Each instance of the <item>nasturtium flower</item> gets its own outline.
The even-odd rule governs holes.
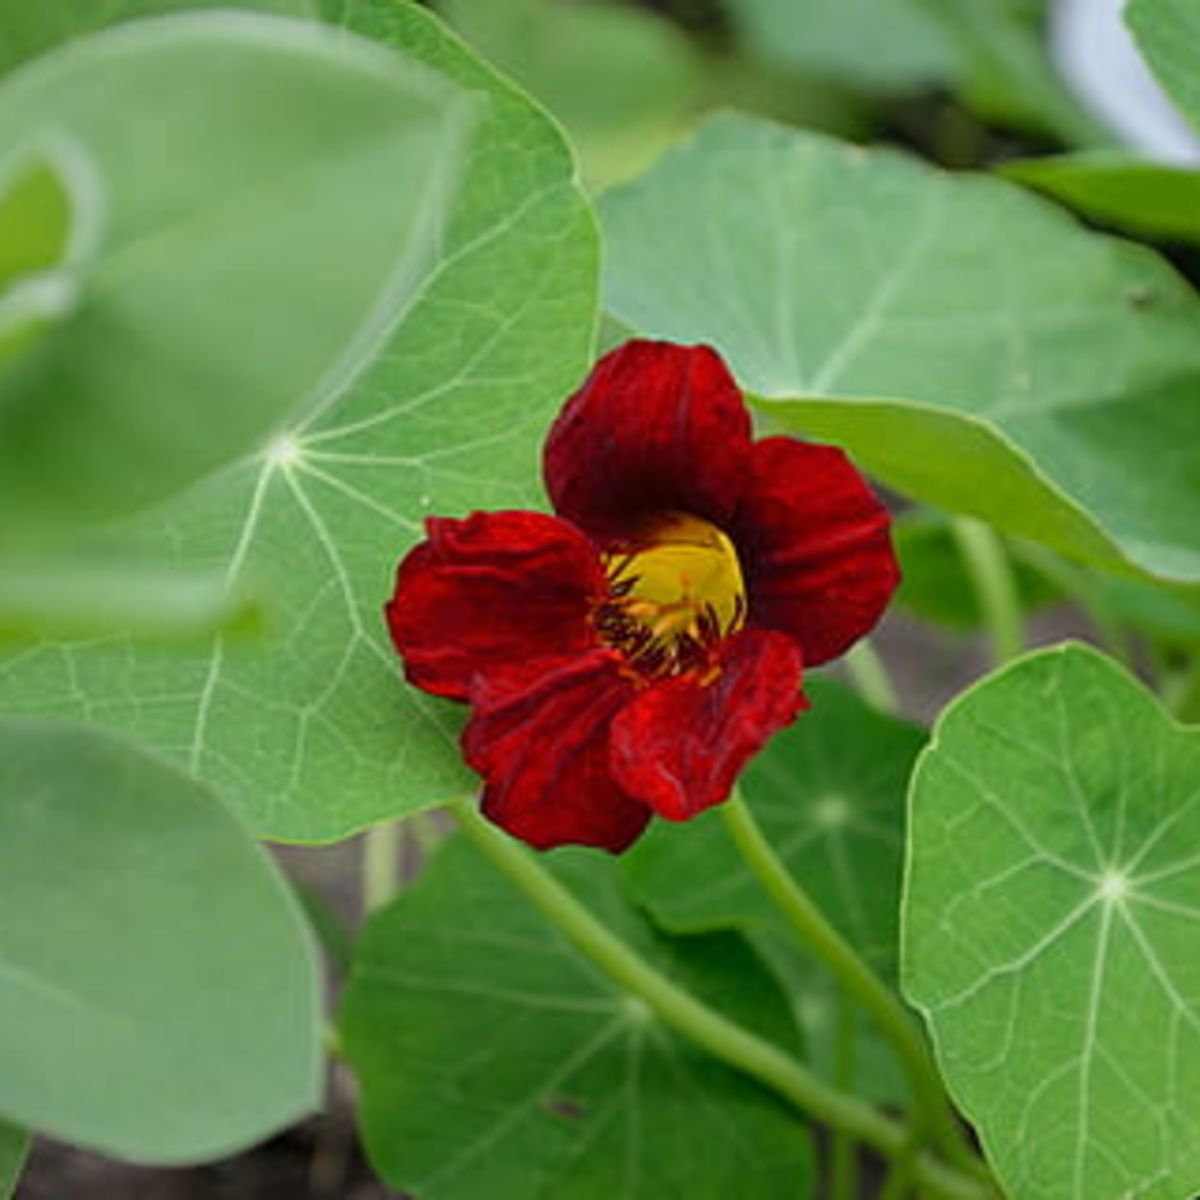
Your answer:
[[[466,761],[483,777],[482,811],[490,820],[537,848],[577,842],[620,852],[638,837],[653,814],[682,821],[727,798],[746,760],[805,707],[801,671],[840,654],[876,623],[898,581],[887,512],[840,450],[784,436],[752,440],[749,413],[725,364],[712,348],[641,340],[622,345],[601,359],[552,425],[544,450],[544,481],[557,516],[527,511],[475,512],[463,519],[430,518],[427,535],[401,562],[386,619],[411,684],[471,706],[462,741]]]

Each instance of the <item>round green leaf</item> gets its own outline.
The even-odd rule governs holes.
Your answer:
[[[616,317],[646,333],[713,343],[723,351],[768,422],[847,446],[863,466],[884,480],[940,507],[966,512],[1080,558],[1179,579],[1200,579],[1200,440],[1200,304],[1182,281],[1149,252],[1082,230],[1060,212],[998,180],[947,176],[890,152],[870,152],[740,117],[719,118],[640,181],[608,194],[602,208],[609,245],[607,299]]]
[[[78,298],[72,313],[0,389],[0,502],[6,510],[6,526],[71,526],[118,516],[156,501],[255,447],[288,410],[325,400],[384,333],[427,262],[432,219],[453,180],[469,112],[458,91],[378,48],[309,24],[246,14],[186,14],[127,25],[69,43],[7,77],[0,88],[0,152],[45,137],[67,141],[90,166],[87,210],[99,210],[101,231],[92,254],[76,266]]]
[[[1192,0],[1130,0],[1125,16],[1143,54],[1160,82],[1183,113],[1200,130],[1200,10]]]
[[[1200,732],[1175,725],[1147,692],[1113,663],[1082,646],[1066,646],[1027,657],[978,684],[950,705],[919,761],[910,792],[910,848],[903,922],[903,970],[906,992],[927,1014],[945,1077],[964,1112],[975,1122],[995,1169],[1012,1200],[1186,1200],[1200,1189],[1200,859]]]
[[[314,954],[299,910],[275,867],[210,793],[174,769],[106,735],[74,726],[9,720],[0,722],[0,946],[0,1116],[124,1158],[168,1163],[220,1156],[266,1135],[316,1105],[321,1081],[319,1000]]]
[[[814,1182],[810,1140],[802,1123],[773,1095],[684,1042],[579,955],[472,847],[457,840],[440,850],[426,877],[371,921],[362,937],[340,1019],[344,1046],[360,1083],[364,1138],[372,1161],[390,1185],[427,1200],[549,1200],[556,1197],[621,1197],[625,1200],[737,1195],[745,1200],[775,1200],[785,1194],[806,1195]],[[613,863],[588,851],[555,853],[551,867],[611,928],[667,974],[759,1033],[786,1046],[796,1039],[782,997],[752,952],[733,933],[680,941],[661,937],[623,901]]]
[[[500,81],[421,9],[383,0],[346,9],[353,26],[428,62],[471,91],[481,111],[456,203],[442,218],[439,260],[374,365],[333,402],[131,532],[154,561],[225,571],[228,581],[251,580],[268,602],[272,636],[252,646],[219,639],[191,653],[168,655],[114,640],[54,644],[0,665],[0,691],[13,708],[89,718],[136,732],[215,784],[263,835],[293,841],[333,840],[386,817],[436,804],[472,785],[457,748],[458,709],[405,687],[381,617],[399,558],[421,534],[421,515],[536,504],[540,442],[553,413],[587,371],[595,320],[597,255],[593,218],[576,182],[571,157],[554,125],[521,94]]]

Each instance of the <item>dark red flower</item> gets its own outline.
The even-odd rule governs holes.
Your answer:
[[[604,356],[553,424],[544,451],[545,482],[557,516],[528,512],[476,512],[464,519],[431,518],[423,541],[401,563],[386,618],[410,682],[431,693],[471,704],[462,744],[466,759],[484,778],[483,811],[491,820],[536,848],[579,842],[620,852],[635,840],[653,814],[680,821],[726,799],[745,761],[804,708],[801,670],[839,655],[876,623],[898,581],[887,512],[840,450],[784,437],[754,441],[741,394],[720,357],[707,347],[634,340]]]

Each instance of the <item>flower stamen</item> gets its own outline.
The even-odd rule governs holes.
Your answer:
[[[728,537],[715,525],[686,513],[657,513],[631,540],[613,548],[604,556],[609,593],[593,612],[593,622],[602,640],[620,652],[635,675],[645,680],[697,670],[705,683],[717,674],[715,647],[746,623],[745,589],[736,552]]]

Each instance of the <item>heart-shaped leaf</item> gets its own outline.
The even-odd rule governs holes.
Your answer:
[[[152,561],[223,570],[231,583],[249,578],[271,605],[273,635],[254,647],[219,639],[190,653],[165,654],[119,640],[54,644],[0,665],[0,689],[9,708],[87,717],[130,730],[212,781],[264,836],[297,841],[334,839],[394,814],[430,806],[471,785],[456,746],[458,710],[405,687],[381,617],[399,557],[420,534],[419,516],[491,507],[527,507],[536,500],[540,442],[550,417],[587,370],[596,316],[597,248],[592,214],[575,181],[573,161],[556,128],[522,94],[498,80],[422,9],[383,0],[346,7],[351,25],[450,74],[477,102],[479,117],[457,202],[442,220],[439,261],[374,365],[333,403],[292,427],[268,448],[216,476],[131,532]]]
[[[1139,685],[1109,660],[1081,646],[1066,646],[1026,657],[965,692],[942,716],[914,774],[910,796],[910,857],[902,925],[905,991],[926,1013],[951,1091],[976,1126],[1007,1194],[1015,1200],[1188,1200],[1200,1185],[1200,840],[1200,731],[1177,726]]]
[[[319,993],[314,952],[296,902],[273,864],[210,792],[176,770],[105,734],[72,726],[5,719],[0,727],[0,988],[0,1117],[135,1161],[177,1162],[224,1155],[286,1124],[317,1104],[321,1074]]]
[[[362,1089],[362,1127],[372,1162],[390,1184],[425,1200],[620,1196],[627,1200],[736,1195],[752,1200],[807,1193],[813,1182],[812,1149],[803,1126],[779,1099],[684,1042],[579,955],[471,846],[457,841],[441,849],[427,876],[371,921],[362,938],[341,1015],[344,1046]],[[677,941],[659,936],[623,899],[612,862],[588,852],[556,852],[551,869],[622,937],[669,975],[764,1036],[787,1046],[796,1039],[782,996],[748,947],[733,933]]]
[[[758,409],[768,422],[847,446],[865,468],[904,491],[1098,563],[1188,580],[1200,579],[1200,440],[1194,436],[1200,409],[1200,302],[1168,268],[1146,251],[1078,229],[1066,216],[1002,181],[946,176],[890,152],[870,152],[732,115],[714,122],[640,181],[608,194],[602,207],[609,244],[607,302],[617,317],[645,333],[712,342],[727,355],[742,386],[764,398]]]

